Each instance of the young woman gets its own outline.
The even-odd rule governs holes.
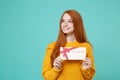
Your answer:
[[[46,80],[91,80],[93,77],[95,73],[94,61],[94,57],[92,51],[92,47],[90,43],[88,41],[85,32],[83,23],[82,18],[78,12],[74,10],[68,10],[64,12],[60,20],[60,29],[57,41],[49,44],[47,48],[43,64],[42,71],[43,78]],[[60,53],[60,47],[86,47],[86,56],[85,60],[63,60],[59,57]]]

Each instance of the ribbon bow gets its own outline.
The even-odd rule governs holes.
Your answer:
[[[69,52],[77,47],[68,48],[66,47],[62,47],[63,49],[64,50],[59,53],[63,53],[63,57],[67,58],[65,59],[68,60],[67,52]]]

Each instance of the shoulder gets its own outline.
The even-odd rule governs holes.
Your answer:
[[[90,43],[86,42],[82,43],[82,45],[86,47],[88,49],[92,49],[92,45]]]
[[[93,51],[92,45],[90,43],[86,42],[85,42],[82,44],[86,47],[86,51],[87,55],[92,55]]]
[[[53,49],[56,43],[57,42],[53,42],[49,43],[47,48]]]

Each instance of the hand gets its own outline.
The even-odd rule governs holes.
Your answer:
[[[55,67],[53,68],[60,69],[62,66],[62,59],[58,56],[54,61],[53,66]]]
[[[90,58],[85,58],[85,59],[82,64],[83,69],[87,69],[92,67]]]

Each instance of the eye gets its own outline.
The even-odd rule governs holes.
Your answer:
[[[70,23],[73,23],[73,21],[71,20],[67,21]]]

